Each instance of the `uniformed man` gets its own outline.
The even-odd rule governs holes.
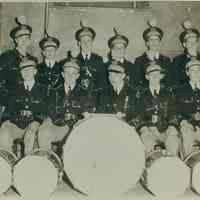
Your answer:
[[[0,77],[3,81],[5,87],[10,93],[16,87],[20,80],[22,80],[19,64],[22,60],[26,58],[29,59],[33,59],[37,61],[37,59],[29,54],[28,50],[31,44],[31,36],[32,30],[31,26],[27,25],[25,17],[21,16],[21,17],[16,18],[17,26],[11,30],[10,35],[11,39],[12,38],[15,45],[15,49],[9,50],[3,53],[0,57],[1,75],[1,77]]]
[[[176,91],[177,105],[178,109],[180,125],[180,129],[182,134],[183,140],[183,154],[185,157],[191,153],[195,148],[195,144],[197,144],[200,140],[200,61],[195,59],[190,60],[186,65],[186,75],[188,76],[189,80],[184,84],[179,87]]]
[[[95,38],[96,34],[96,33],[93,28],[85,26],[84,26],[81,21],[81,28],[76,31],[75,36],[76,39],[79,47],[80,47],[80,52],[77,57],[78,63],[81,69],[81,80],[84,84],[86,88],[88,86],[90,81],[92,82],[97,90],[101,89],[105,85],[106,81],[106,73],[102,57],[93,52],[93,42]]]
[[[102,90],[98,97],[97,104],[97,112],[101,113],[116,114],[117,117],[124,119],[128,122],[131,115],[133,117],[135,113],[133,108],[136,108],[135,101],[136,103],[136,93],[134,89],[130,86],[127,77],[126,65],[125,67],[121,62],[114,61],[109,65],[108,70],[108,77],[109,83],[107,87]]]
[[[174,155],[178,155],[179,144],[178,133],[176,128],[177,124],[177,121],[175,113],[175,102],[174,97],[171,90],[166,87],[161,81],[165,75],[162,67],[156,62],[152,62],[146,69],[145,76],[148,82],[148,85],[144,87],[140,94],[138,108],[139,106],[139,113],[135,121],[135,125],[137,129],[140,134],[145,147],[145,150],[147,154],[152,151],[156,149],[156,147],[165,148],[170,154]]]
[[[173,59],[173,72],[174,76],[173,78],[176,82],[177,85],[184,84],[185,84],[186,80],[188,80],[188,77],[185,72],[185,67],[186,63],[190,61],[193,57],[197,59],[198,60],[200,60],[200,55],[197,50],[198,50],[200,33],[199,32],[196,28],[195,29],[190,21],[191,20],[185,20],[183,24],[184,31],[180,34],[179,39],[184,49],[184,53],[181,54],[177,56]]]
[[[4,122],[0,130],[0,146],[5,149],[11,151],[13,150],[13,143],[15,139],[22,138],[24,139],[25,149],[25,153],[29,153],[33,148],[34,143],[35,139],[35,135],[39,128],[41,123],[42,123],[46,112],[44,97],[45,99],[44,87],[35,80],[35,75],[37,71],[36,67],[37,63],[33,60],[29,59],[25,59],[19,64],[20,72],[23,80],[19,82],[12,93],[8,101],[8,105],[3,116],[3,120]]]
[[[142,83],[148,84],[148,82],[145,77],[145,71],[146,71],[145,67],[148,66],[149,63],[153,61],[159,62],[159,65],[166,71],[164,79],[161,81],[169,85],[171,84],[171,63],[170,58],[169,58],[165,56],[160,53],[161,43],[162,45],[162,39],[164,34],[162,30],[157,26],[157,22],[156,19],[152,19],[148,21],[148,23],[149,27],[143,32],[143,38],[145,42],[147,49],[147,51],[140,56],[135,59],[135,67],[138,68],[139,68],[140,74],[141,79]]]
[[[118,32],[120,31],[115,28],[114,29],[115,35],[108,40],[108,45],[110,49],[109,56],[109,61],[104,65],[106,65],[106,69],[111,63],[113,59],[114,60],[118,62],[121,62],[125,68],[125,69],[127,72],[127,76],[130,80],[130,84],[134,86],[139,84],[140,79],[138,70],[136,69],[134,64],[129,61],[125,58],[126,50],[128,46],[129,42],[129,39],[124,35]]]
[[[48,107],[48,113],[49,119],[41,126],[43,127],[39,133],[38,139],[40,147],[47,149],[52,149],[52,143],[62,141],[67,135],[77,121],[84,118],[84,116],[89,116],[89,112],[90,113],[95,111],[95,99],[93,102],[93,96],[91,87],[86,89],[79,81],[80,75],[80,68],[76,60],[72,59],[66,61],[63,65],[63,70],[62,74],[64,78],[64,83],[57,87],[56,91],[56,99],[51,97],[50,103]]]
[[[62,66],[56,59],[57,52],[60,45],[60,43],[58,39],[54,37],[52,37],[47,34],[39,43],[40,49],[41,47],[43,57],[43,61],[38,65],[38,70],[37,77],[39,82],[45,85],[46,85],[47,90],[46,91],[46,95],[48,99],[52,94],[55,89],[61,84],[62,84],[63,80],[61,73],[62,69]]]

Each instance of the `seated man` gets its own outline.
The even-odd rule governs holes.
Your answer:
[[[66,60],[63,66],[63,70],[62,74],[64,78],[64,83],[59,86],[56,91],[56,100],[54,97],[50,99],[50,103],[48,107],[48,116],[49,116],[48,120],[44,122],[38,136],[39,146],[48,150],[52,149],[52,143],[63,140],[67,136],[69,132],[73,127],[74,124],[79,120],[84,118],[84,115],[88,115],[85,113],[94,112],[95,108],[93,98],[93,92],[92,88],[86,89],[81,85],[81,81],[79,81],[80,72],[80,68],[75,59],[70,60]]]
[[[136,108],[135,103],[136,94],[134,89],[130,87],[127,77],[128,72],[125,68],[122,63],[115,61],[113,61],[109,66],[107,70],[108,70],[108,77],[109,83],[107,87],[102,90],[99,94],[97,101],[97,112],[104,113],[116,114],[117,116],[118,117],[127,120],[130,115],[134,115],[134,108]]]
[[[138,105],[139,109],[139,114],[136,121],[136,127],[141,136],[141,138],[144,144],[146,153],[148,153],[156,149],[156,145],[161,147],[164,146],[169,153],[173,155],[177,155],[179,147],[179,139],[177,135],[177,131],[175,127],[176,125],[175,108],[174,103],[175,101],[171,91],[165,85],[161,84],[161,80],[165,77],[164,76],[163,70],[157,63],[153,62],[146,68],[145,76],[148,81],[148,85],[143,88],[140,94]]]
[[[193,147],[196,141],[200,141],[200,87],[200,61],[196,60],[197,59],[192,60],[187,63],[186,66],[186,74],[190,80],[185,83],[176,90],[178,112],[180,116],[180,130],[182,134],[183,140],[183,155],[186,156],[192,152],[193,151]]]
[[[14,140],[18,138],[24,138],[25,149],[25,153],[29,153],[33,148],[34,143],[35,139],[35,134],[38,130],[40,125],[43,121],[44,116],[46,111],[44,101],[44,93],[45,89],[42,85],[35,81],[35,75],[37,71],[36,66],[36,61],[28,59],[21,62],[19,66],[20,68],[23,81],[19,83],[16,87],[15,91],[13,91],[9,99],[8,103],[8,107],[7,107],[3,116],[3,121],[4,121],[0,130],[0,147],[4,148],[7,150],[12,151],[13,145]]]

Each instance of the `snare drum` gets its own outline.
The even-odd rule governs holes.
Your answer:
[[[3,149],[0,149],[0,194],[1,194],[7,191],[12,184],[13,180],[13,167],[16,161],[17,161],[17,157],[11,152],[7,151]]]
[[[56,188],[60,182],[62,177],[63,167],[63,165],[61,161],[57,155],[52,151],[48,151],[43,149],[37,149],[22,159],[15,165],[14,170],[14,185],[21,195],[27,197],[34,197],[38,195],[40,198],[44,196],[48,196],[52,194],[52,193]]]
[[[153,194],[157,196],[177,196],[183,193],[189,185],[190,175],[189,169],[182,160],[177,157],[171,156],[168,154],[166,150],[160,149],[152,152],[147,155],[146,164],[146,169],[141,180],[141,182],[145,189],[146,189]]]
[[[192,152],[187,158],[186,156],[185,163],[190,167],[191,171],[191,179],[190,181],[192,190],[199,194],[200,194],[200,150],[199,150]]]
[[[96,114],[91,117],[79,123],[72,131],[67,139],[66,143],[64,146],[64,165],[65,171],[75,188],[88,195],[120,195],[125,192],[134,187],[140,178],[145,166],[145,157],[143,145],[136,131],[126,123],[112,115],[100,114]]]

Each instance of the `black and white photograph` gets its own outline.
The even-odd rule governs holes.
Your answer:
[[[173,1],[91,0],[35,1],[0,1],[0,200],[16,200],[20,199],[29,200],[86,200],[194,200],[200,198],[200,1]]]

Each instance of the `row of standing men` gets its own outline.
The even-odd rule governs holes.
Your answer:
[[[200,139],[200,131],[199,127],[200,117],[200,57],[197,51],[200,33],[192,26],[189,20],[184,22],[184,29],[179,38],[184,48],[184,53],[174,58],[172,63],[168,57],[159,53],[164,33],[156,24],[154,20],[149,22],[149,27],[142,33],[147,49],[142,56],[137,57],[134,64],[125,59],[125,52],[130,40],[114,28],[115,35],[108,40],[109,52],[108,61],[104,63],[102,57],[92,52],[92,45],[96,35],[95,31],[90,27],[81,24],[81,28],[74,34],[81,52],[75,57],[69,52],[68,58],[59,61],[55,60],[60,43],[58,39],[47,34],[39,43],[44,60],[38,64],[36,58],[29,54],[27,50],[31,41],[32,27],[24,23],[23,19],[19,17],[16,21],[18,25],[11,30],[10,35],[15,44],[15,48],[2,53],[0,57],[0,99],[2,114],[2,123],[0,131],[0,147],[12,151],[17,138],[23,138],[26,154],[30,152],[33,148],[36,136],[40,147],[48,149],[52,149],[52,142],[61,141],[60,146],[64,143],[66,137],[77,121],[89,117],[91,113],[112,113],[125,120],[137,130],[141,137],[147,153],[151,151],[157,146],[164,146],[172,155],[178,155],[180,151],[180,140],[183,141],[182,153],[186,156],[191,153],[193,148]]]

